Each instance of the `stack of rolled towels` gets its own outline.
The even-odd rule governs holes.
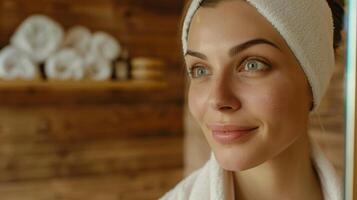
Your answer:
[[[83,26],[77,26],[70,28],[66,33],[59,23],[44,15],[34,15],[29,17],[21,23],[10,40],[10,44],[0,50],[0,79],[7,80],[22,79],[29,80],[38,79],[40,76],[40,66],[43,66],[44,75],[51,80],[107,80],[111,78],[113,67],[112,62],[119,57],[121,51],[121,47],[119,43],[114,37],[107,33],[101,31],[92,33],[89,29]]]

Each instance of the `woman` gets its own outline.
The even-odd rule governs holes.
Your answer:
[[[343,11],[336,3],[330,2],[339,13],[340,21],[336,20],[334,38],[333,15],[328,3],[324,0],[246,0],[192,0],[184,18],[182,37],[184,57],[190,79],[188,101],[190,111],[199,124],[212,150],[211,159],[200,169],[181,182],[161,199],[202,199],[275,200],[279,199],[330,200],[341,200],[341,189],[331,165],[308,136],[308,117],[318,106],[331,78],[334,64],[334,48],[340,40],[341,19]]]

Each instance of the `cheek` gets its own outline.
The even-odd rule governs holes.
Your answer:
[[[285,78],[280,78],[278,82],[276,79],[265,84],[257,90],[256,86],[254,94],[248,95],[246,100],[249,106],[249,110],[264,124],[273,132],[287,131],[303,129],[305,128],[308,115],[309,102],[310,102],[308,94],[308,87],[304,88],[304,83]]]
[[[260,88],[258,92],[253,95],[248,97],[250,99],[249,102],[251,102],[251,108],[255,110],[256,113],[260,113],[261,115],[265,115],[268,119],[273,117],[278,118],[283,114],[289,110],[291,106],[291,96],[290,91],[285,89],[284,87],[276,86],[270,84],[265,87]]]
[[[188,91],[188,103],[189,109],[193,117],[201,124],[201,123],[203,120],[204,115],[208,107],[208,103],[207,102],[208,98],[208,94],[205,89],[196,85],[192,85],[191,82]]]

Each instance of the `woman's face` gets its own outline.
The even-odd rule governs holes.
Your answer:
[[[257,12],[255,8],[243,1],[225,1],[212,8],[199,8],[191,23],[188,38],[188,52],[185,56],[185,61],[191,76],[189,91],[189,108],[194,117],[199,123],[218,161],[224,169],[238,171],[254,167],[277,156],[285,150],[301,136],[307,133],[308,114],[312,103],[312,97],[308,83],[303,71],[299,66],[298,62],[284,40],[268,21]]]

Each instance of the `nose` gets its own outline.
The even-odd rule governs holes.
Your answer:
[[[238,96],[238,92],[231,81],[229,79],[225,78],[221,78],[221,79],[213,81],[211,87],[211,89],[209,99],[209,103],[211,107],[215,110],[222,112],[233,112],[239,110],[241,107],[241,102]]]

